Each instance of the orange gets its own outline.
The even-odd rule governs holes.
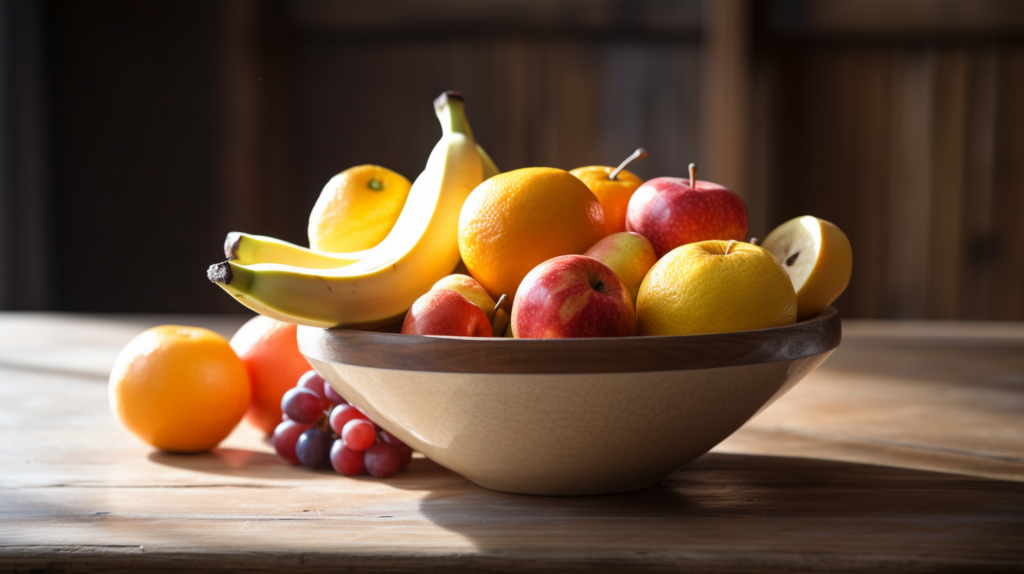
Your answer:
[[[281,398],[288,389],[295,387],[300,377],[312,368],[299,351],[296,337],[297,326],[259,315],[243,325],[231,339],[231,346],[242,360],[248,372],[251,381],[252,399],[245,419],[266,434],[271,435],[278,424],[282,421]]]
[[[511,302],[524,276],[540,263],[557,256],[582,253],[605,235],[604,211],[594,194],[577,178],[564,170],[549,168],[526,168],[500,174],[490,178],[475,188],[466,201],[460,215],[458,242],[462,258],[469,272],[496,300],[504,293]]]
[[[622,232],[626,230],[625,225],[626,213],[629,201],[636,189],[643,183],[642,179],[627,170],[622,170],[613,181],[608,177],[616,168],[605,166],[589,166],[575,169],[569,172],[585,183],[601,204],[605,214],[606,224],[606,235]]]
[[[733,241],[710,240],[680,246],[666,254],[652,267],[641,284],[636,303],[637,331],[642,335],[687,335],[760,329],[793,324],[797,318],[797,297],[789,276],[768,250],[748,243]]]
[[[120,353],[111,372],[109,387],[109,396],[113,411],[127,429],[143,441],[162,450],[176,452],[202,452],[213,448],[227,436],[242,418],[250,402],[250,385],[245,367],[225,338],[209,330],[195,327],[168,325],[150,329],[135,337]]]
[[[384,167],[373,165],[360,165],[346,170],[336,175],[325,185],[310,215],[308,233],[311,249],[330,252],[350,252],[372,248],[382,241],[392,230],[404,206],[412,184],[403,176]]]

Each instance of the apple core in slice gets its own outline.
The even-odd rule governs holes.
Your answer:
[[[849,282],[852,271],[852,248],[846,235],[833,223],[811,216],[802,216],[788,221],[773,230],[762,242],[762,246],[770,252],[788,273],[797,295],[798,320],[802,321],[816,316],[836,299],[845,289]]]

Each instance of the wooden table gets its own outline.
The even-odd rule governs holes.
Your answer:
[[[900,570],[1024,570],[1024,324],[845,322],[843,344],[824,366],[711,453],[652,488],[632,494],[582,498],[527,497],[485,491],[422,457],[393,479],[351,478],[284,465],[255,431],[244,423],[213,453],[189,456],[154,453],[121,429],[108,410],[106,373],[122,345],[146,326],[168,322],[209,326],[229,335],[242,319],[199,317],[100,317],[7,313],[0,318],[0,571],[30,572],[283,570],[404,572],[413,570],[574,571],[591,569],[629,571],[843,571],[886,568]]]

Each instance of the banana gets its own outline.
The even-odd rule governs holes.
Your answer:
[[[323,254],[269,238],[247,242],[252,236],[237,235],[236,259],[213,265],[208,271],[208,278],[248,307],[259,313],[291,323],[324,328],[343,327],[371,328],[386,324],[402,316],[417,298],[454,269],[460,258],[457,239],[458,221],[462,205],[472,190],[483,181],[484,164],[465,120],[462,97],[447,92],[435,102],[444,133],[429,156],[425,169],[414,183],[402,212],[393,230],[379,245],[357,254],[332,254],[329,258],[343,261],[329,268]],[[302,262],[296,266],[283,261]]]
[[[278,263],[313,269],[331,269],[344,266],[359,261],[367,256],[371,250],[340,254],[313,250],[271,237],[247,234],[240,232],[230,232],[226,238],[224,248],[227,259],[243,265],[258,263]]]
[[[225,256],[230,260],[243,265],[258,263],[278,263],[313,269],[330,269],[350,264],[365,258],[373,256],[375,248],[349,253],[332,253],[316,251],[271,237],[247,234],[240,232],[229,232],[225,242]],[[462,133],[473,140],[482,163],[484,180],[501,172],[485,150],[475,141],[462,104],[462,96],[457,91],[447,91],[434,101],[436,115],[443,126],[448,125],[453,126],[452,131]],[[448,105],[449,97],[457,102],[453,105]]]
[[[462,94],[456,91],[446,91],[434,100],[435,113],[443,126],[453,121],[459,125],[459,130],[475,142],[476,141],[464,112],[464,106],[446,106],[448,98],[463,100]],[[475,143],[479,155],[483,164],[483,181],[501,172],[486,151],[479,144]]]

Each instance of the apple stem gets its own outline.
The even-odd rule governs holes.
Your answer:
[[[650,154],[643,148],[637,148],[634,152],[615,168],[609,175],[609,179],[614,181],[622,170],[624,170],[630,163],[644,159]]]
[[[499,298],[496,303],[493,311],[495,313],[499,310],[506,299],[506,294],[502,294]]]
[[[736,240],[729,240],[729,241],[725,250],[725,255],[729,255],[732,248],[737,242]]]
[[[690,187],[694,189],[697,187],[695,185],[696,181],[696,171],[697,167],[695,163],[690,163],[688,167],[690,180]]]
[[[759,244],[759,239],[755,237],[753,237],[747,242],[749,243],[756,246]]]

